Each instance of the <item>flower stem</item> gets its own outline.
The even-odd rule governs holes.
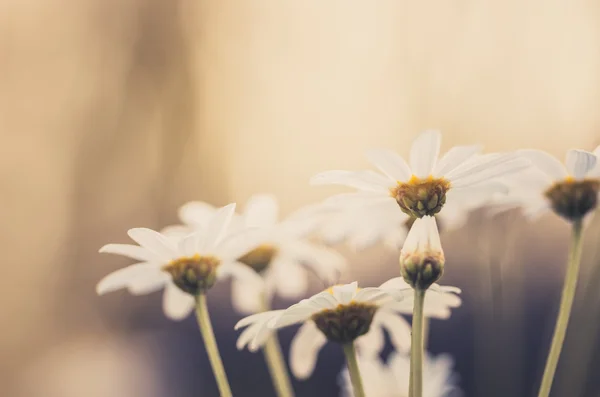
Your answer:
[[[412,388],[412,397],[422,397],[423,393],[423,352],[424,348],[423,341],[423,328],[424,324],[423,317],[423,309],[426,290],[418,288],[414,288],[414,304],[412,322],[411,356]]]
[[[544,372],[539,392],[538,397],[547,397],[549,396],[565,337],[576,289],[582,250],[582,221],[578,220],[573,223],[568,264],[561,298],[560,307],[555,327],[551,345]]]
[[[283,354],[282,353],[278,339],[276,334],[274,333],[268,340],[263,348],[263,351],[272,380],[276,390],[278,397],[294,397],[294,393],[288,373]]]
[[[223,365],[218,349],[211,322],[209,317],[206,299],[206,295],[203,293],[197,296],[196,315],[198,323],[213,372],[216,379],[220,394],[221,397],[232,397],[232,394]]]
[[[365,397],[362,381],[358,365],[355,348],[353,343],[343,344],[344,355],[345,353],[348,368],[352,385],[353,385],[354,397]]]

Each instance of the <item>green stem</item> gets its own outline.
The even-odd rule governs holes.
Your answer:
[[[423,355],[424,351],[423,338],[423,328],[424,324],[423,317],[423,309],[426,290],[418,288],[414,288],[414,304],[412,322],[411,356],[412,388],[412,397],[423,397]]]
[[[276,334],[274,333],[268,340],[263,349],[268,368],[274,385],[277,392],[278,397],[294,397],[294,393],[288,373],[283,354],[282,353],[278,339]]]
[[[220,394],[221,397],[232,397],[232,394],[223,365],[218,349],[211,322],[209,317],[205,294],[199,294],[197,298],[196,315],[198,323],[213,372],[216,379]]]
[[[343,350],[345,355],[353,389],[354,393],[354,397],[365,397],[362,381],[358,365],[354,344],[353,343],[343,344]]]
[[[581,257],[582,247],[582,221],[578,220],[573,223],[569,259],[563,288],[558,316],[555,327],[551,345],[544,372],[539,392],[538,397],[547,397],[549,396],[564,340],[575,295]]]

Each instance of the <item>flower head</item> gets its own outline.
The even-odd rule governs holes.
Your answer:
[[[545,152],[538,150],[522,150],[521,154],[530,160],[534,166],[512,181],[508,196],[499,198],[496,202],[503,210],[521,206],[528,217],[536,217],[550,209],[560,216],[570,221],[574,221],[582,218],[596,208],[600,189],[600,165],[597,158],[600,153],[600,147],[593,152],[589,152],[581,150],[568,150],[564,165],[557,159]]]
[[[270,195],[258,194],[249,199],[242,214],[232,216],[232,233],[250,229],[256,232],[257,244],[250,250],[241,254],[236,261],[244,264],[263,279],[264,283],[246,283],[241,280],[232,280],[232,298],[234,307],[239,311],[245,313],[254,313],[264,310],[265,300],[269,300],[275,293],[286,298],[297,298],[305,294],[308,289],[308,276],[311,271],[328,283],[334,282],[345,265],[345,259],[332,249],[310,242],[306,237],[318,224],[318,219],[315,215],[313,207],[304,207],[282,220],[278,220],[279,207],[276,198]],[[181,207],[179,214],[180,218],[185,224],[183,230],[194,230],[201,227],[216,209],[205,202],[190,202]],[[180,231],[181,227],[170,230]]]
[[[235,204],[231,204],[217,210],[207,221],[204,228],[187,235],[169,236],[144,228],[129,229],[128,235],[140,245],[120,244],[109,244],[102,247],[99,252],[122,255],[135,259],[140,262],[109,274],[99,282],[96,289],[98,294],[103,294],[126,287],[132,294],[146,294],[165,287],[163,305],[165,314],[174,320],[186,317],[194,307],[194,296],[205,292],[218,280],[229,276],[250,284],[262,284],[262,280],[246,266],[236,261],[240,255],[255,246],[256,242],[242,234],[228,236],[228,226],[235,210]]]
[[[300,302],[284,310],[256,314],[243,319],[236,325],[236,329],[248,326],[238,340],[238,348],[243,348],[247,343],[250,350],[255,351],[265,342],[270,334],[274,330],[296,324],[302,324],[292,343],[290,355],[291,370],[297,378],[304,378],[310,376],[314,368],[319,350],[328,341],[345,344],[355,341],[359,350],[371,354],[374,350],[372,343],[378,343],[382,328],[387,330],[395,347],[406,352],[410,347],[410,327],[405,319],[398,315],[397,310],[404,296],[397,291],[389,293],[379,288],[358,288],[357,283],[337,285]],[[376,347],[379,349],[383,348],[383,342]],[[373,333],[378,334],[373,338],[368,337]]]
[[[359,357],[359,366],[362,376],[366,395],[373,397],[408,397],[410,374],[410,356],[400,353],[394,353],[388,359],[388,364],[383,363],[379,357]],[[461,395],[457,385],[457,376],[453,371],[453,359],[447,355],[440,355],[436,357],[426,355],[424,363],[424,397],[445,397]],[[340,381],[343,397],[354,397],[349,375],[347,369],[341,373]]]
[[[412,225],[400,254],[400,260],[401,273],[404,280],[414,288],[423,289],[427,289],[441,277],[443,273],[445,260],[435,219],[436,218],[429,216],[417,219]]]
[[[410,150],[410,168],[403,158],[393,152],[381,149],[368,151],[367,157],[382,173],[367,170],[355,172],[347,171],[328,171],[315,176],[310,180],[314,184],[340,184],[359,189],[358,196],[374,201],[393,199],[404,213],[414,218],[420,218],[424,216],[432,216],[440,212],[448,199],[447,194],[452,190],[470,189],[497,177],[520,170],[527,166],[528,162],[514,154],[492,154],[477,156],[481,146],[458,146],[451,149],[438,160],[442,135],[437,131],[425,131],[416,138]]]

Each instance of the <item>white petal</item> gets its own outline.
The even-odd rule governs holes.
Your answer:
[[[201,238],[199,233],[194,233],[184,236],[179,240],[178,249],[179,253],[185,256],[189,257],[193,256],[198,253],[198,249],[199,241]]]
[[[385,338],[379,320],[381,312],[377,311],[374,316],[369,330],[366,334],[358,338],[355,342],[360,355],[360,357],[368,357],[379,356],[385,345]]]
[[[253,314],[242,319],[238,321],[234,327],[235,330],[245,327],[251,324],[263,322],[267,322],[272,319],[282,314],[286,310],[274,310]]]
[[[263,288],[259,285],[255,283],[245,283],[242,281],[235,279],[231,282],[232,303],[235,310],[241,313],[247,314],[260,312],[265,305],[262,298]]]
[[[294,324],[303,322],[307,320],[314,314],[322,310],[312,306],[304,304],[296,304],[287,309],[277,318],[271,323],[268,325],[272,328],[282,328]]]
[[[226,263],[221,263],[217,268],[217,276],[220,281],[226,278],[231,277],[239,281],[244,283],[253,284],[257,287],[264,287],[264,281],[257,272],[248,266],[244,264],[237,262],[230,262]]]
[[[318,329],[313,321],[309,321],[302,325],[293,339],[290,348],[290,365],[292,373],[299,379],[306,379],[313,373],[316,363],[319,351],[326,342],[326,337]]]
[[[554,180],[558,180],[563,179],[568,176],[565,166],[557,159],[544,151],[533,149],[519,150],[518,153],[529,160],[538,168]]]
[[[157,269],[153,271],[148,271],[132,280],[128,285],[128,290],[131,294],[136,295],[144,295],[152,293],[157,291],[163,288],[167,283],[171,282],[171,276],[168,274]]]
[[[385,282],[378,287],[378,288],[383,290],[388,289],[403,290],[408,289],[412,289],[408,283],[401,277],[395,277]]]
[[[359,290],[354,298],[355,301],[360,302],[374,302],[383,298],[389,298],[388,293],[379,288],[375,288],[371,287],[372,288],[363,288]]]
[[[107,275],[97,284],[96,289],[97,294],[101,295],[120,289],[125,288],[132,280],[148,271],[149,264],[144,263],[137,263],[117,270]]]
[[[329,283],[336,281],[338,279],[340,271],[345,268],[346,264],[345,258],[335,250],[321,246],[302,240],[298,240],[284,244],[285,256],[289,256],[302,263],[313,270],[320,278]]]
[[[466,161],[482,150],[482,145],[473,145],[471,146],[456,146],[452,148],[444,154],[435,167],[434,176],[437,177],[442,177],[460,166]]]
[[[342,285],[337,285],[332,287],[333,295],[337,301],[341,304],[345,304],[349,303],[353,299],[357,292],[358,284],[357,282],[351,282],[353,283]]]
[[[120,255],[128,257],[137,260],[146,262],[151,261],[156,259],[156,256],[143,247],[129,244],[108,244],[99,249],[99,253],[108,253]]]
[[[209,221],[207,226],[204,244],[202,249],[209,252],[215,248],[226,234],[227,230],[235,211],[236,203],[232,203],[223,207],[219,208]]]
[[[169,238],[174,238],[175,242],[182,238],[192,233],[194,229],[188,226],[180,225],[170,225],[160,230],[161,234]]]
[[[292,259],[288,259],[284,257],[275,257],[271,265],[275,274],[276,280],[276,290],[279,295],[284,298],[289,299],[297,298],[303,295],[305,295],[308,289],[308,277],[307,270]]]
[[[178,214],[180,219],[184,224],[194,226],[201,226],[206,227],[212,216],[216,213],[217,209],[212,205],[205,202],[193,201],[185,204],[179,209]]]
[[[432,250],[436,252],[443,252],[438,231],[437,224],[434,217],[430,216],[425,216],[415,220],[408,234],[401,252],[405,254],[408,254],[416,252],[422,252],[426,250]]]
[[[411,176],[411,171],[403,158],[394,152],[386,149],[374,149],[366,152],[366,156],[370,162],[389,178],[395,181],[407,181]]]
[[[420,134],[413,142],[410,153],[410,166],[413,174],[420,178],[425,178],[432,174],[435,168],[436,162],[439,154],[441,141],[441,135],[439,131],[429,130]]]
[[[273,233],[272,228],[247,228],[232,233],[226,236],[212,251],[216,255],[226,261],[235,260],[245,254],[263,244],[272,244]]]
[[[167,283],[163,296],[163,310],[166,316],[172,320],[178,321],[183,319],[189,315],[195,306],[195,301],[193,296],[182,291],[172,283]]]
[[[511,160],[499,159],[497,161],[483,162],[473,167],[460,167],[460,171],[453,175],[450,179],[452,188],[461,188],[472,186],[481,183],[487,183],[492,179],[504,176],[527,169],[530,165],[527,159],[521,158],[516,158]]]
[[[436,283],[435,283],[431,285],[429,289],[432,291],[438,292],[442,294],[451,293],[455,294],[459,294],[463,291],[459,288],[454,286],[442,286]]]
[[[327,291],[324,291],[316,295],[315,295],[309,299],[312,302],[320,309],[331,309],[335,308],[339,304],[335,297]]]
[[[145,228],[134,228],[127,232],[130,237],[140,245],[158,256],[157,257],[164,261],[174,259],[178,256],[176,248],[170,239],[153,230]]]
[[[368,170],[360,171],[349,171],[334,170],[321,173],[314,176],[309,180],[312,185],[327,185],[331,184],[338,185],[342,185],[358,189],[364,191],[368,191],[388,194],[390,187],[394,186],[395,181],[390,180],[384,176],[373,171]]]
[[[407,321],[400,315],[382,310],[378,313],[380,325],[386,329],[393,345],[397,351],[406,352],[410,351],[411,339],[411,328]]]
[[[275,225],[277,223],[279,208],[277,200],[274,196],[265,194],[259,194],[251,196],[246,204],[244,214],[245,222],[246,227],[263,227]]]
[[[568,150],[566,158],[566,167],[570,175],[572,175],[575,179],[580,180],[584,178],[590,170],[591,170],[596,166],[597,160],[596,156],[592,153],[586,151],[578,150]]]
[[[259,332],[260,328],[264,327],[266,325],[259,322],[252,324],[243,330],[240,334],[236,342],[236,349],[241,350],[249,344]]]

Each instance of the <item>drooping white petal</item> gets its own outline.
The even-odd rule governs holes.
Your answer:
[[[356,339],[355,343],[360,357],[365,357],[378,356],[384,348],[385,343],[385,339],[381,325],[379,321],[380,315],[380,311],[377,311],[374,316],[368,332],[364,335]]]
[[[260,284],[252,283],[247,283],[237,279],[233,279],[231,284],[232,300],[232,304],[235,310],[241,313],[247,314],[259,312],[264,309],[263,296],[262,298],[263,288]]]
[[[274,321],[268,327],[275,328],[281,328],[286,327],[290,325],[303,322],[307,320],[314,314],[321,310],[310,306],[305,306],[303,305],[298,307],[291,307],[286,310]]]
[[[273,195],[263,194],[255,194],[246,203],[244,214],[245,223],[247,227],[265,227],[275,225],[278,219],[279,207],[277,200]]]
[[[171,276],[165,272],[161,272],[157,267],[155,270],[146,272],[132,280],[128,285],[128,291],[133,295],[146,295],[157,291],[163,288],[167,283],[171,282]]]
[[[179,208],[178,213],[179,218],[184,224],[192,226],[201,226],[206,227],[212,216],[216,213],[217,209],[216,207],[205,202],[197,201],[193,201],[185,204]]]
[[[272,319],[282,314],[286,310],[273,310],[271,311],[261,312],[247,316],[237,322],[234,327],[234,330],[237,330],[243,327],[249,326],[251,324],[262,322],[267,322]]]
[[[172,320],[178,321],[187,317],[193,309],[195,305],[194,297],[193,296],[182,291],[172,283],[167,283],[163,296],[163,310],[166,316]]]
[[[203,247],[202,246],[202,251],[209,252],[217,246],[225,235],[235,211],[236,205],[234,202],[218,209],[210,219],[207,224]]]
[[[315,175],[310,180],[311,185],[327,185],[331,184],[338,185],[342,185],[358,189],[358,190],[382,193],[387,193],[394,182],[382,175],[373,171],[368,170],[358,171],[353,171],[331,170]]]
[[[597,159],[594,154],[586,151],[573,149],[567,152],[565,165],[567,170],[571,176],[578,180],[583,179],[587,174],[587,173],[595,167],[597,163]]]
[[[535,166],[554,180],[561,180],[568,176],[565,166],[557,159],[546,152],[534,149],[519,150],[518,153],[532,162],[534,166]]]
[[[156,259],[156,256],[145,248],[144,247],[128,244],[108,244],[99,249],[99,253],[108,253],[120,255],[128,257],[137,260],[146,262],[151,261]]]
[[[493,179],[504,176],[524,170],[531,166],[528,159],[523,158],[513,157],[513,155],[500,155],[491,157],[486,156],[478,161],[469,162],[467,165],[460,167],[448,175],[452,188],[457,188],[473,186],[479,183],[487,183]]]
[[[357,292],[358,282],[351,282],[353,283],[342,285],[337,285],[332,287],[332,293],[336,300],[341,304],[345,304],[349,303],[353,299]]]
[[[137,263],[117,270],[104,277],[96,286],[96,293],[101,295],[120,289],[124,288],[134,279],[144,274],[148,269],[150,265],[146,263]]]
[[[292,373],[299,379],[306,379],[313,373],[317,359],[319,351],[326,342],[326,338],[316,326],[313,321],[306,321],[299,329],[292,341],[290,349],[290,365]]]
[[[178,257],[176,248],[170,239],[155,231],[147,228],[136,228],[128,230],[127,234],[140,245],[156,255],[160,260],[167,261]]]
[[[390,179],[396,181],[407,181],[411,176],[411,171],[404,159],[395,152],[385,149],[373,149],[366,152],[366,156],[368,160]]]
[[[442,177],[460,166],[466,161],[482,150],[482,145],[473,145],[471,146],[458,146],[452,147],[449,151],[445,153],[437,163],[434,173],[433,172],[434,177]]]
[[[248,266],[239,262],[226,262],[220,264],[217,268],[217,279],[222,280],[231,277],[242,282],[250,284],[254,284],[258,288],[264,288],[264,280],[260,277],[261,276]]]
[[[236,349],[241,350],[249,344],[259,332],[260,328],[264,327],[265,325],[259,322],[257,322],[252,324],[243,330],[240,334],[236,342]]]
[[[411,328],[407,321],[401,316],[395,313],[384,310],[380,310],[377,314],[381,327],[387,330],[388,334],[393,345],[397,351],[406,352],[410,351],[411,341]]]
[[[276,280],[277,294],[284,298],[289,299],[297,298],[305,294],[308,288],[308,275],[306,269],[295,261],[294,259],[283,256],[279,256],[274,258],[271,264]]]
[[[384,290],[390,289],[395,290],[408,290],[413,288],[401,277],[395,277],[381,284],[378,288]]]
[[[439,154],[441,142],[441,135],[439,131],[429,130],[420,134],[414,141],[411,147],[410,156],[410,166],[413,174],[420,178],[425,178],[433,173]]]
[[[275,310],[273,311],[268,311],[249,316],[239,321],[234,327],[236,330],[242,327],[249,326],[240,335],[236,344],[236,347],[241,350],[247,345],[250,351],[255,351],[262,346],[263,346],[274,331],[268,327],[269,322],[270,322],[279,316],[284,310]]]
[[[179,240],[178,246],[178,250],[181,255],[185,256],[190,257],[198,253],[198,249],[199,241],[201,237],[199,233],[194,233],[186,235]]]

